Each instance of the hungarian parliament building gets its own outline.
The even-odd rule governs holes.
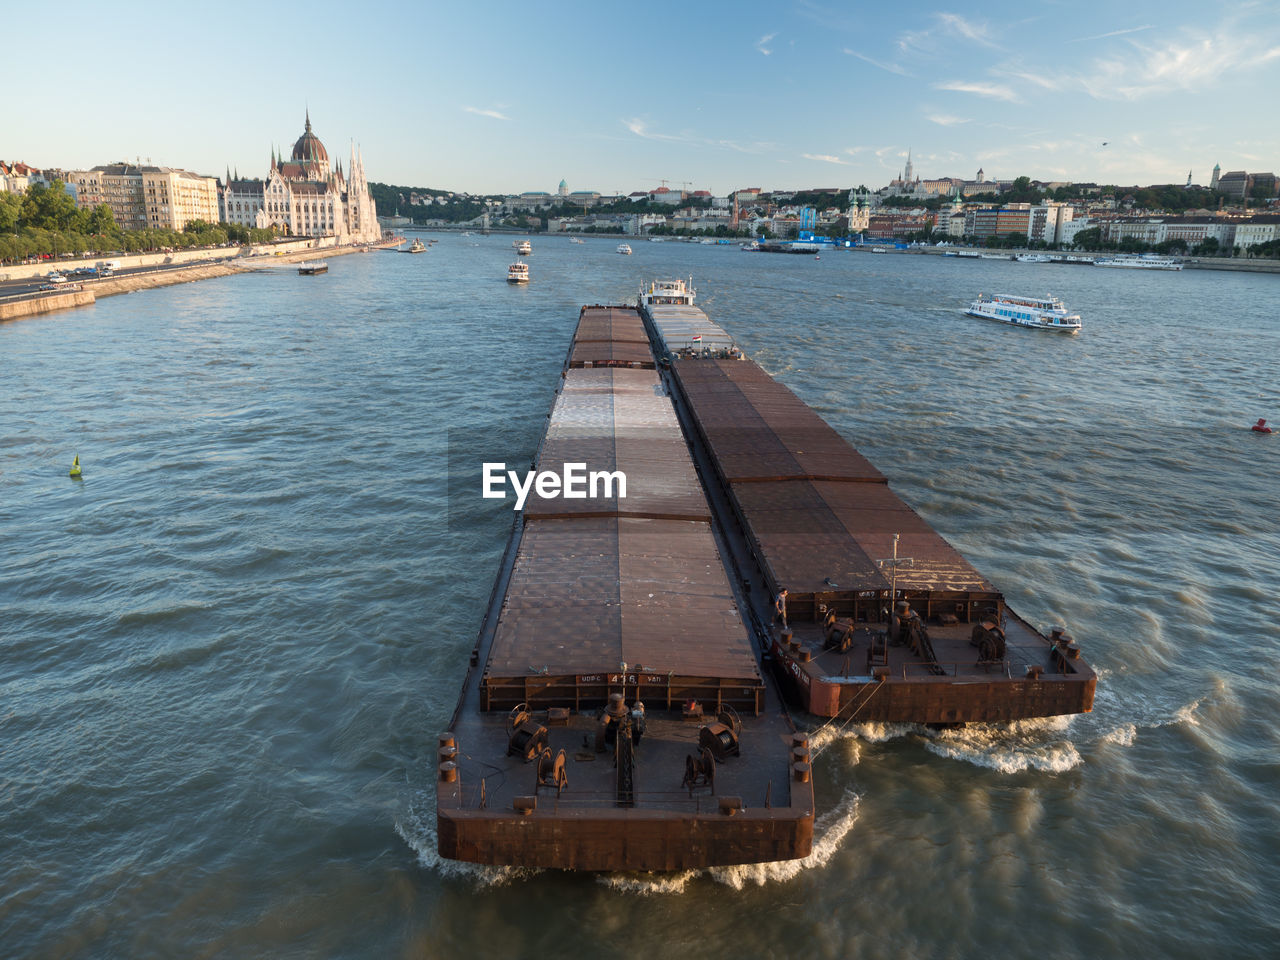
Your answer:
[[[375,205],[370,193],[360,152],[353,144],[345,174],[340,163],[331,164],[326,148],[313,131],[308,110],[304,131],[294,144],[288,160],[272,149],[269,174],[267,180],[234,178],[229,170],[220,197],[220,212],[222,221],[257,228],[273,228],[283,235],[321,237],[334,236],[341,243],[373,242],[381,238]]]

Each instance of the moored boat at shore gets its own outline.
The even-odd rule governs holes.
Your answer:
[[[324,261],[306,261],[300,263],[298,267],[298,273],[301,275],[316,275],[326,273],[328,269],[328,264]]]
[[[1060,299],[1054,297],[1044,298],[1025,297],[1007,294],[980,294],[965,312],[970,316],[997,321],[1013,325],[1073,333],[1078,332],[1082,325],[1079,315],[1069,313]]]
[[[1094,265],[1100,267],[1174,271],[1180,271],[1184,268],[1182,262],[1170,257],[1147,254],[1142,255],[1124,254],[1118,254],[1111,257],[1101,258],[1094,261]]]

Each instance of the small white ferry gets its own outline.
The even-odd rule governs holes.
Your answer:
[[[509,266],[508,270],[507,279],[508,283],[517,284],[528,283],[530,279],[529,274],[529,265],[522,260],[518,260]]]
[[[626,243],[622,243],[617,246],[617,253],[624,255],[632,255],[632,248]]]
[[[981,293],[965,312],[971,316],[1022,326],[1073,333],[1078,332],[1082,326],[1079,314],[1069,314],[1059,298],[1035,298],[1001,294],[989,295]]]
[[[415,254],[424,252],[427,248],[420,238],[415,238],[406,252]]]
[[[1051,258],[1047,255],[1039,254],[1020,254],[1015,258],[1017,262],[1025,262],[1046,263],[1051,262]]]
[[[1179,271],[1183,269],[1182,262],[1169,257],[1164,257],[1149,255],[1118,254],[1112,257],[1094,260],[1094,265],[1100,267],[1129,268]]]
[[[514,241],[513,244],[519,257],[530,255],[532,251],[531,242],[528,240],[522,240],[518,241]]]

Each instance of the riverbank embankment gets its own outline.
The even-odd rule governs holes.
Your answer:
[[[212,262],[205,261],[182,265],[167,263],[139,271],[76,284],[74,290],[45,292],[0,301],[0,322],[92,304],[97,298],[271,268],[282,264],[314,259],[319,255],[330,257],[370,251],[386,244],[335,246],[318,249],[310,244],[292,249],[270,249],[251,256],[235,255],[225,256]]]

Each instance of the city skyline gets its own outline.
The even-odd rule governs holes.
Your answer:
[[[228,166],[243,176],[265,177],[273,145],[288,152],[308,107],[318,136],[341,155],[352,139],[363,149],[372,180],[480,194],[552,190],[563,177],[572,189],[622,194],[660,184],[725,194],[739,188],[879,187],[900,174],[910,153],[916,175],[1037,179],[1126,184],[1209,182],[1212,167],[1271,171],[1280,165],[1280,136],[1263,119],[1264,92],[1280,77],[1280,3],[1266,0],[1241,5],[1207,23],[1202,5],[1039,2],[853,9],[803,1],[789,4],[650,5],[639,18],[577,2],[533,10],[500,3],[453,7],[379,2],[359,9],[320,1],[302,18],[237,3],[223,4],[214,18],[191,16],[191,29],[174,31],[173,8],[148,2],[124,5],[87,26],[93,6],[69,3],[65,22],[87,25],[59,36],[57,64],[35,43],[13,50],[14,75],[33,78],[35,92],[8,98],[3,138],[5,159],[72,169],[137,158],[220,177]],[[101,51],[126,49],[135,41],[145,48],[148,67],[101,84]],[[241,29],[255,9],[262,42]]]

